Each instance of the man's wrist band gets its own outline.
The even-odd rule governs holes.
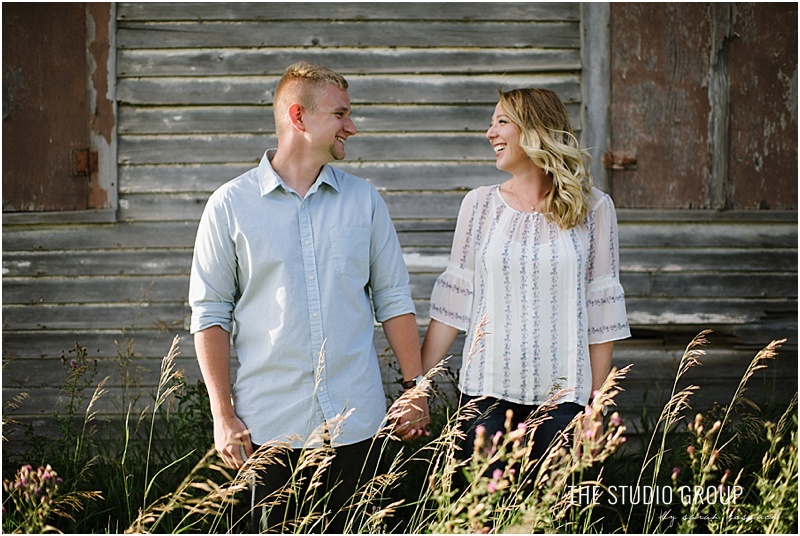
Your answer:
[[[421,383],[425,378],[421,375],[420,375],[415,378],[411,380],[406,380],[402,382],[402,385],[403,389],[411,389],[415,387]]]

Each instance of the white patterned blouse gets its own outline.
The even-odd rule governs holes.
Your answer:
[[[430,317],[467,333],[458,387],[469,396],[489,396],[527,405],[538,405],[550,401],[554,392],[567,390],[555,403],[572,402],[586,404],[591,395],[592,378],[589,357],[589,345],[623,339],[630,336],[623,291],[619,278],[617,222],[613,202],[608,195],[595,188],[590,193],[590,211],[583,223],[565,231],[539,213],[524,213],[511,208],[503,198],[498,185],[480,187],[466,194],[460,209],[448,267],[437,279],[431,296]],[[483,320],[482,334],[476,333]]]

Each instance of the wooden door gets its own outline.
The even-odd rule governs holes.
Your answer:
[[[85,3],[4,3],[2,7],[3,57],[3,212],[82,210],[87,208],[90,175],[95,159],[89,151],[89,121],[87,111],[86,13]]]
[[[607,161],[610,188],[617,206],[631,208],[797,209],[797,3],[612,3],[610,7],[611,59],[611,112],[610,155]]]

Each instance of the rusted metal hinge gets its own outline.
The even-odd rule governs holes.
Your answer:
[[[98,152],[87,148],[73,150],[73,176],[88,176],[98,171]]]
[[[610,170],[637,170],[637,161],[636,157],[622,155],[606,152],[604,155],[603,161],[605,169]]]

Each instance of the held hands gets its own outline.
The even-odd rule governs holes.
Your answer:
[[[428,428],[430,421],[430,417],[427,398],[423,389],[418,387],[403,393],[392,405],[389,410],[388,419],[391,426],[393,435],[403,441],[411,440],[430,435]]]
[[[223,462],[227,467],[235,469],[241,468],[245,460],[252,456],[253,450],[249,432],[242,421],[238,418],[234,416],[227,418],[214,418],[214,430],[215,446],[218,453]]]

